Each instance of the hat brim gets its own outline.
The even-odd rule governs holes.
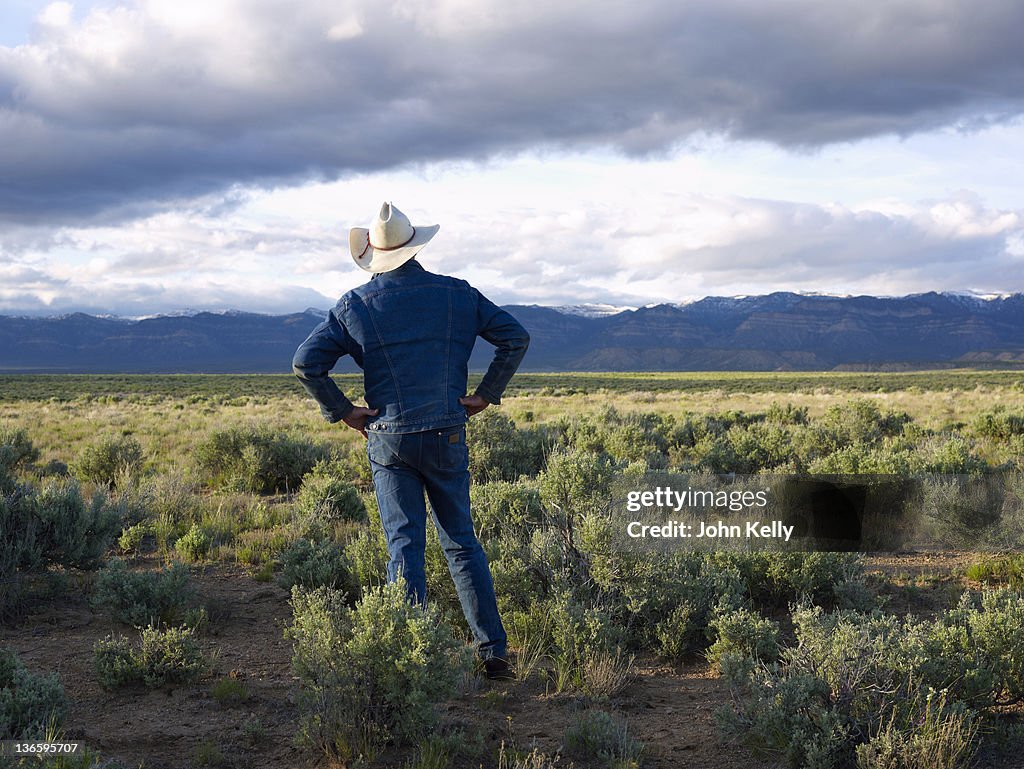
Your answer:
[[[375,249],[369,242],[369,230],[365,228],[350,228],[350,253],[355,263],[365,271],[373,273],[387,272],[397,268],[412,258],[435,236],[439,229],[439,224],[429,226],[416,226],[413,238],[406,244],[398,248],[389,250]]]

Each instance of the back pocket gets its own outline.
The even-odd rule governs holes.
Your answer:
[[[437,438],[439,442],[438,449],[439,465],[442,469],[457,470],[463,470],[468,469],[469,460],[465,434],[465,426],[460,426],[453,428],[449,428],[438,431]]]
[[[401,435],[384,435],[368,430],[367,443],[367,455],[371,462],[378,465],[387,466],[395,464],[399,462],[398,452]]]

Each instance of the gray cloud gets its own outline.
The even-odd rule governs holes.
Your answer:
[[[210,0],[211,17],[186,27],[175,23],[172,4],[141,0],[129,6],[96,10],[76,27],[41,26],[32,45],[0,49],[0,217],[19,221],[139,216],[161,203],[243,184],[280,184],[384,169],[415,162],[475,158],[539,147],[612,146],[625,153],[655,153],[696,134],[711,133],[806,148],[882,134],[908,134],[946,124],[970,128],[1016,117],[1024,105],[1024,63],[1019,42],[1024,6],[1014,0],[935,3],[906,0],[869,4],[858,2],[715,0],[694,3],[654,0],[640,6],[615,2],[508,3],[447,0],[419,3],[354,1]]]

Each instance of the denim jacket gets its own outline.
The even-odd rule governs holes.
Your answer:
[[[496,346],[495,355],[475,394],[496,405],[530,344],[528,332],[507,312],[498,307],[463,280],[427,272],[414,258],[393,271],[376,274],[368,282],[346,293],[328,315],[298,348],[293,359],[293,372],[320,406],[322,415],[331,423],[344,419],[354,406],[327,374],[342,355],[349,354],[363,370],[366,406],[381,412],[367,421],[367,429],[401,434],[436,429],[466,423],[466,411],[457,400],[466,394],[469,358],[477,335]]]

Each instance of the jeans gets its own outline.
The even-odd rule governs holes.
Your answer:
[[[453,427],[412,433],[391,434],[368,432],[367,447],[380,513],[389,552],[388,579],[394,582],[400,573],[405,579],[411,600],[422,603],[426,600],[425,558],[426,526],[425,491],[429,500],[441,544],[467,621],[478,644],[478,653],[483,659],[507,656],[507,638],[499,616],[493,584],[486,556],[476,536],[470,513],[468,454],[464,424]]]

